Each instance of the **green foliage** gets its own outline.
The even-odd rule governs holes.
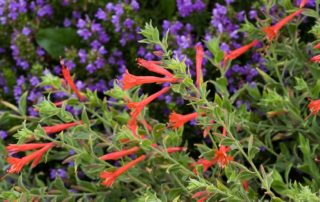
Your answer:
[[[39,30],[39,31],[36,37],[36,39],[37,43],[49,53],[51,57],[56,58],[58,58],[64,55],[64,50],[65,48],[74,46],[75,47],[79,46],[80,39],[76,32],[76,30],[69,28],[46,28]]]

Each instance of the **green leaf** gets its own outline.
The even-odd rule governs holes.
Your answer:
[[[64,49],[67,47],[72,47],[70,46],[78,47],[81,40],[79,36],[77,34],[75,29],[67,28],[47,28],[43,29],[40,29],[36,36],[36,40],[38,44],[48,52],[51,57],[58,59],[59,57],[64,55]]]
[[[26,93],[23,93],[19,100],[19,110],[22,115],[26,115],[27,111],[27,98],[28,92],[24,92]]]
[[[227,87],[228,83],[226,78],[222,77],[223,78],[220,78],[215,81],[214,80],[214,84],[215,86],[217,91],[223,95],[228,97],[229,95],[229,93]]]
[[[249,154],[252,148],[253,142],[253,135],[250,135],[248,143],[248,154]]]
[[[155,26],[154,28],[151,21],[150,23],[146,23],[145,27],[141,30],[140,34],[144,36],[145,38],[145,39],[138,41],[141,43],[149,43],[160,44],[159,32],[157,28]]]
[[[255,69],[258,71],[258,72],[262,77],[266,83],[273,84],[275,84],[278,83],[267,74],[265,72],[258,68]]]
[[[308,9],[304,8],[302,14],[308,16],[308,17],[312,17],[318,19],[319,18],[319,14],[313,9]]]
[[[319,97],[320,89],[320,80],[317,80],[316,84],[315,84],[311,90],[312,97],[313,99],[317,99]]]
[[[68,193],[68,191],[64,185],[64,183],[60,177],[58,175],[55,180],[52,182],[51,186],[62,192],[61,196],[62,195],[67,195]]]
[[[85,108],[83,108],[81,116],[81,120],[84,121],[82,122],[89,126],[90,124],[90,120],[89,120],[87,112]]]
[[[261,94],[258,88],[256,87],[258,86],[251,87],[253,86],[249,86],[246,88],[250,96],[252,96],[255,100],[259,100],[261,98]]]
[[[224,52],[220,50],[220,46],[219,45],[220,42],[218,38],[213,38],[209,40],[206,44],[206,45],[211,53],[214,55],[214,60],[215,64],[219,63],[223,58],[224,56]]]

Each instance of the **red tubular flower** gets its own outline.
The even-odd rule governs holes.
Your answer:
[[[219,150],[217,150],[215,151],[215,155],[213,159],[213,163],[214,162],[218,163],[221,168],[224,168],[229,162],[229,161],[233,160],[233,157],[231,156],[227,156],[227,153],[230,149],[230,147],[227,147],[223,145],[221,146],[220,146]]]
[[[317,55],[313,57],[310,59],[311,62],[320,63],[320,55]]]
[[[197,202],[202,202],[206,200],[209,196],[209,195],[207,191],[201,191],[197,192],[193,195],[192,196],[193,200],[194,199],[201,197],[203,198],[198,199]]]
[[[187,122],[197,118],[198,114],[195,112],[190,114],[184,115],[178,114],[174,112],[170,114],[169,118],[169,122],[170,124],[173,128],[177,128],[181,127]]]
[[[231,53],[225,53],[224,56],[224,65],[226,65],[226,64],[229,60],[233,60],[237,58],[246,52],[251,48],[257,45],[260,42],[257,40],[255,40],[250,43],[239,48],[230,52]]]
[[[301,8],[302,8],[307,4],[308,0],[301,0],[301,2],[299,6]]]
[[[203,81],[202,68],[201,69],[202,65],[204,52],[202,45],[198,44],[197,46],[196,44],[196,84],[198,88]]]
[[[134,136],[134,137],[138,138],[137,131],[138,127],[136,119],[130,119],[128,123],[128,127]]]
[[[76,95],[79,99],[81,101],[85,101],[86,97],[82,95],[81,95],[74,82],[71,76],[70,72],[66,66],[65,65],[63,60],[60,61],[62,68],[62,73],[64,78],[71,88]]]
[[[181,151],[186,151],[187,148],[183,147],[170,147],[165,150],[170,154],[171,153],[173,153]]]
[[[227,135],[227,131],[225,127],[223,127],[222,131],[222,135],[225,136]]]
[[[216,163],[216,162],[211,160],[211,161],[204,158],[200,158],[196,163],[198,165],[202,165],[203,167],[203,171],[206,172],[210,167]],[[195,169],[192,171],[196,174],[197,174],[197,170]]]
[[[140,123],[143,124],[143,125],[150,133],[152,131],[152,127],[144,118],[143,120],[139,120]]]
[[[35,149],[41,148],[49,144],[47,143],[32,143],[28,144],[10,144],[10,145],[6,147],[6,150],[11,154],[12,154],[23,151],[27,151]]]
[[[169,82],[173,83],[177,82],[177,79],[172,77],[168,78],[163,78],[152,76],[137,76],[130,74],[127,70],[123,77],[123,89],[126,90],[131,89],[131,88],[142,84],[155,83],[161,84],[162,83]]]
[[[150,71],[163,75],[169,77],[173,77],[173,74],[169,72],[169,71],[158,65],[160,63],[156,61],[147,61],[141,58],[137,58],[137,61],[138,65],[139,65],[149,70]]]
[[[104,160],[116,160],[125,156],[136,153],[139,149],[139,147],[135,146],[137,147],[130,148],[132,149],[123,150],[115,152],[110,153],[102,156],[100,157],[99,158],[99,159]]]
[[[23,167],[32,161],[33,161],[32,165],[30,166],[33,168],[37,165],[42,158],[45,153],[54,146],[54,143],[45,143],[43,147],[39,150],[32,153],[20,159],[21,158],[8,157],[7,160],[8,163],[12,165],[11,166],[9,170],[7,172],[11,174],[14,173],[19,173]],[[21,149],[25,146],[25,148],[23,149],[30,148],[31,148],[29,144],[25,144],[25,145],[21,145],[20,148]],[[10,145],[11,147],[12,149],[12,145]],[[27,150],[22,150],[25,151]]]
[[[132,167],[136,165],[138,163],[142,161],[146,158],[146,155],[143,155],[138,158],[135,159],[123,166],[119,168],[116,171],[112,172],[104,171],[100,173],[100,178],[104,178],[104,182],[103,180],[102,184],[108,187],[111,187],[114,182],[117,178],[117,177],[121,175]]]
[[[167,92],[170,88],[171,87],[166,87],[161,90],[151,95],[145,99],[139,102],[129,102],[127,106],[132,110],[130,114],[131,114],[131,121],[136,121],[138,116],[146,105],[147,105],[155,99],[161,95]]]
[[[78,122],[74,122],[68,123],[60,124],[53,126],[49,126],[43,127],[43,128],[47,135],[59,132],[69,128],[83,123],[82,121],[76,121]]]
[[[275,25],[264,28],[263,30],[266,34],[269,41],[272,41],[278,33],[282,27],[288,23],[290,21],[296,16],[300,14],[302,11],[302,9],[300,9],[295,12],[289,15],[281,20],[276,24]]]
[[[312,48],[316,49],[320,49],[320,43],[317,44]]]
[[[245,180],[243,182],[242,180],[242,185],[245,191],[248,192],[249,191],[249,187],[248,182],[249,181]]]
[[[63,106],[62,105],[64,101],[60,101],[58,102],[52,103],[57,107]]]
[[[310,102],[308,106],[309,109],[311,114],[316,115],[317,115],[320,109],[320,99],[316,100],[310,100]]]
[[[211,129],[211,126],[210,125],[206,127],[203,132],[203,137],[206,138],[209,133]],[[214,120],[210,120],[210,124],[214,124]]]

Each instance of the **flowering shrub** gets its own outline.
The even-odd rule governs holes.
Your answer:
[[[234,0],[220,1],[216,3],[203,0],[165,0],[160,3],[129,1],[106,2],[100,1],[55,1],[51,3],[39,0],[27,2],[21,1],[0,1],[2,67],[0,74],[0,133],[1,165],[0,198],[5,201],[207,201],[319,201],[320,178],[318,152],[319,137],[320,83],[317,79],[320,74],[318,64],[320,60],[318,39],[320,34],[319,0],[283,1],[254,1],[246,3]],[[156,25],[162,26],[161,32]]]

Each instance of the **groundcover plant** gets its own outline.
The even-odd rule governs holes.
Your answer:
[[[164,0],[154,1],[120,0],[116,1],[90,0],[33,0],[0,0],[0,155],[0,201],[205,201],[296,201],[307,202],[320,201],[320,121],[318,115],[320,108],[320,0],[247,0]]]

